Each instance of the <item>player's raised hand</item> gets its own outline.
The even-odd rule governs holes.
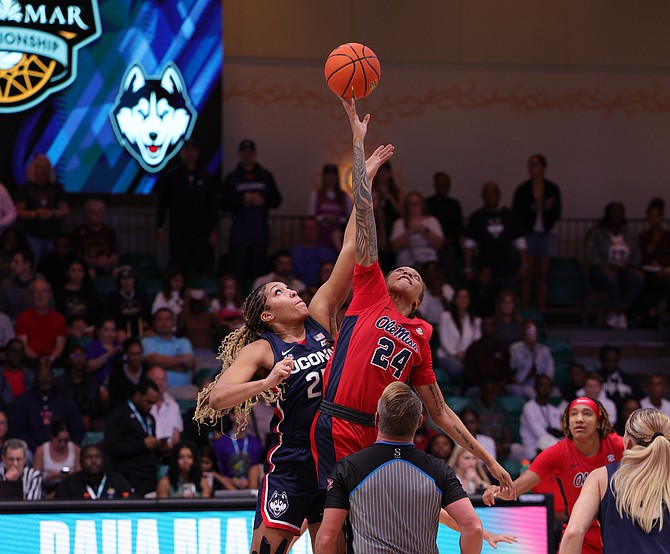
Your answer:
[[[367,131],[367,126],[370,118],[370,114],[367,114],[361,121],[356,113],[355,99],[346,100],[341,98],[341,101],[349,120],[353,134],[353,140],[362,140],[365,138]]]
[[[294,360],[290,357],[286,357],[275,364],[271,372],[265,380],[266,382],[267,388],[274,388],[289,377],[294,367]]]
[[[380,167],[393,156],[395,147],[391,144],[379,146],[365,162],[366,171],[368,179],[371,183]]]
[[[500,491],[500,487],[496,485],[490,485],[484,492],[482,499],[484,503],[488,506],[492,506],[495,504],[495,500],[499,495]]]
[[[506,500],[516,500],[516,488],[508,472],[496,461],[493,465],[487,466],[490,473],[499,483],[500,491]]]

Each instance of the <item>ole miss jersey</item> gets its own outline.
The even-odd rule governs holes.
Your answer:
[[[432,331],[431,325],[421,319],[404,317],[396,308],[387,290],[385,279],[377,263],[367,267],[355,265],[353,280],[353,299],[341,325],[333,356],[327,366],[324,381],[324,400],[368,414],[375,414],[377,403],[385,387],[395,381],[408,382],[413,385],[426,385],[435,382],[429,341]]]
[[[589,473],[595,469],[621,460],[623,452],[623,439],[614,432],[601,441],[600,451],[595,456],[587,457],[578,450],[573,441],[566,438],[541,452],[532,462],[529,469],[535,473],[543,480],[555,477],[564,499],[567,513],[570,514],[579,496],[582,487]],[[601,543],[597,521],[595,519],[585,537],[584,546],[584,552],[601,552]]]
[[[308,444],[311,424],[322,398],[324,369],[333,351],[333,341],[328,331],[310,317],[305,322],[306,339],[304,344],[295,342],[287,343],[271,332],[262,332],[261,337],[269,342],[274,355],[274,364],[289,356],[294,359],[294,368],[291,374],[283,383],[283,399],[277,401],[271,423],[271,429],[276,433],[284,435],[293,441]]]

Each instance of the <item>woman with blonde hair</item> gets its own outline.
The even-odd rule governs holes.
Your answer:
[[[588,476],[579,499],[575,505],[561,545],[560,554],[581,553],[584,535],[594,517],[598,516],[603,544],[603,554],[614,552],[635,552],[639,554],[670,552],[670,416],[654,409],[639,409],[631,414],[625,426],[624,443],[625,451],[620,463],[611,464],[595,470]]]
[[[482,465],[476,457],[459,445],[456,444],[447,464],[452,467],[457,477],[468,494],[482,494],[485,488],[490,486],[491,482],[486,473]]]
[[[252,541],[252,551],[284,552],[300,530],[305,519],[313,539],[320,524],[325,498],[318,489],[315,463],[311,453],[310,428],[322,398],[323,385],[322,376],[333,349],[333,340],[337,331],[335,322],[338,311],[348,296],[353,276],[355,244],[355,215],[352,214],[345,232],[344,244],[330,278],[316,293],[308,308],[295,291],[282,282],[273,281],[255,289],[246,299],[243,308],[246,324],[226,336],[219,350],[222,370],[213,383],[199,393],[194,419],[201,423],[214,421],[231,411],[240,429],[244,429],[250,409],[260,400],[276,405],[271,425],[275,438],[267,456],[264,476],[260,485]],[[377,148],[365,164],[371,180],[379,166],[393,155],[393,145]]]

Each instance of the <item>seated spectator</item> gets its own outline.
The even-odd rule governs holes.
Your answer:
[[[641,254],[641,265],[648,275],[648,279],[654,287],[663,286],[670,280],[670,231],[663,228],[664,210],[665,202],[660,198],[655,198],[650,201],[647,211],[648,228],[639,235],[639,246]]]
[[[636,410],[642,408],[640,403],[637,399],[630,397],[624,400],[618,411],[617,423],[615,426],[615,431],[621,436],[623,436],[625,432],[625,425],[632,413]]]
[[[143,360],[144,350],[140,339],[136,338],[129,338],[124,341],[122,351],[122,356],[116,359],[110,376],[108,389],[109,391],[109,409],[110,411],[120,404],[124,403],[133,396],[135,390],[141,379],[145,377],[148,366]]]
[[[91,284],[86,265],[81,259],[75,258],[70,260],[65,273],[66,279],[64,286],[55,289],[54,295],[55,309],[65,317],[69,336],[76,339],[89,338],[93,335],[93,327],[97,321],[100,310],[98,295]]]
[[[593,400],[597,400],[601,403],[608,414],[611,424],[616,425],[618,414],[617,408],[613,401],[608,398],[604,389],[603,388],[603,379],[599,373],[595,372],[591,372],[587,374],[583,390],[577,391],[578,396],[585,396]]]
[[[176,337],[173,331],[174,325],[174,318],[172,312],[167,308],[161,308],[154,314],[153,321],[154,335],[142,338],[145,360],[150,366],[159,366],[167,370],[167,377],[168,389],[192,386],[192,379],[194,374],[195,362],[192,346],[188,339]]]
[[[102,389],[96,378],[87,372],[87,358],[83,347],[75,344],[71,348],[66,361],[65,373],[58,381],[58,388],[75,401],[82,417],[85,430],[101,430],[103,426],[103,405],[107,398],[106,390]],[[101,390],[105,392],[101,396]]]
[[[181,433],[183,430],[183,421],[180,408],[176,401],[167,390],[167,378],[166,371],[157,365],[149,369],[147,373],[147,377],[156,384],[159,392],[158,399],[151,408],[150,413],[153,417],[155,422],[155,436],[160,440],[166,441],[168,448],[179,442]]]
[[[207,442],[206,444],[202,445],[200,451],[200,463],[203,476],[207,481],[209,488],[212,492],[212,497],[217,490],[235,490],[232,480],[220,474],[216,469],[216,455],[213,449]]]
[[[665,398],[668,388],[667,377],[658,373],[656,373],[649,376],[646,386],[647,394],[640,402],[640,406],[643,408],[649,408],[656,409],[665,413],[670,416],[670,401]]]
[[[187,297],[187,290],[184,272],[178,267],[170,267],[163,276],[163,288],[157,293],[152,305],[151,314],[153,315],[161,308],[169,308],[173,314],[176,322],[181,312],[182,307]]]
[[[438,362],[449,374],[453,383],[461,385],[464,361],[466,351],[470,345],[481,337],[481,319],[472,317],[469,311],[470,303],[469,292],[464,287],[456,291],[450,308],[442,313],[439,325],[440,348],[438,352]]]
[[[157,456],[169,450],[166,441],[157,439],[155,435],[155,423],[150,411],[159,398],[158,386],[149,379],[143,379],[138,385],[132,398],[118,406],[108,414],[105,423],[105,448],[114,469],[127,479],[139,497],[143,497],[148,493],[154,491],[156,487]]]
[[[211,489],[206,477],[202,473],[197,446],[193,443],[187,441],[176,443],[172,450],[167,475],[161,478],[157,485],[156,492],[158,498],[207,498],[211,496]]]
[[[506,347],[508,347],[513,343],[522,340],[524,335],[524,326],[518,311],[518,301],[517,297],[512,290],[507,289],[500,292],[496,300],[495,319],[495,325],[496,329],[495,334],[496,341]]]
[[[10,319],[15,320],[19,313],[29,308],[33,305],[33,296],[31,287],[36,278],[43,278],[43,276],[36,274],[34,268],[34,258],[31,250],[21,250],[14,253],[11,260],[11,276],[6,278],[0,285],[0,311],[8,316]]]
[[[54,498],[58,500],[97,500],[126,499],[133,496],[133,491],[129,482],[121,474],[106,470],[104,466],[104,453],[101,445],[89,444],[81,449],[79,463],[81,470],[65,477],[56,488]]]
[[[493,438],[480,432],[479,422],[480,424],[480,417],[478,412],[471,408],[464,408],[459,415],[464,425],[468,430],[484,448],[488,452],[494,457],[497,455],[495,442]]]
[[[16,206],[18,219],[22,224],[28,241],[37,263],[53,246],[53,240],[60,231],[62,222],[69,214],[70,210],[63,187],[57,181],[54,169],[48,157],[43,154],[37,154],[30,162],[26,171],[26,182],[19,187],[16,197]]]
[[[117,340],[117,332],[116,323],[113,318],[103,318],[96,325],[96,338],[86,344],[85,351],[87,361],[86,366],[88,372],[94,375],[100,386],[107,387],[112,370],[117,359],[121,354],[121,345]]]
[[[500,207],[501,192],[497,183],[488,182],[483,185],[481,195],[484,206],[471,215],[464,233],[464,275],[469,282],[474,274],[474,263],[475,248],[477,252],[477,266],[491,268],[493,283],[501,288],[517,291],[519,282],[526,278],[528,263],[526,245],[523,229],[514,212],[505,207]]]
[[[119,257],[115,230],[103,223],[107,205],[103,201],[96,199],[90,199],[84,205],[87,222],[73,230],[73,236],[74,248],[78,256],[85,260],[93,275],[110,275],[118,262]]]
[[[244,323],[243,307],[244,299],[241,293],[239,284],[236,278],[231,274],[226,274],[219,279],[216,296],[210,303],[210,312],[215,316],[219,329],[221,329],[221,338],[223,338],[229,333],[241,327]]]
[[[33,386],[34,378],[35,374],[33,369],[26,367],[23,363],[25,352],[24,344],[20,339],[16,338],[9,341],[5,350],[6,354],[5,361],[0,372],[0,408],[6,408],[12,403],[14,399],[22,395]]]
[[[287,249],[280,249],[275,254],[273,258],[273,271],[268,274],[258,277],[254,281],[252,287],[254,289],[271,282],[281,282],[285,284],[291,289],[299,293],[306,289],[306,285],[293,275],[293,264],[291,252]]]
[[[37,447],[33,460],[33,467],[42,473],[43,483],[43,491],[47,498],[51,498],[56,487],[68,473],[80,470],[79,460],[80,448],[70,440],[70,434],[68,425],[64,420],[56,419],[52,423],[51,439]]]
[[[451,179],[449,175],[443,172],[436,172],[433,176],[434,195],[427,198],[425,202],[428,212],[439,221],[444,235],[444,245],[438,253],[441,265],[449,282],[454,284],[459,277],[462,254],[460,247],[460,240],[463,234],[463,217],[460,203],[449,195],[451,187]]]
[[[0,238],[0,279],[3,280],[12,275],[11,264],[14,254],[18,251],[29,251],[30,248],[24,235],[19,228],[11,227],[4,230]]]
[[[484,491],[491,483],[484,468],[480,462],[474,455],[467,451],[461,445],[456,445],[449,459],[448,463],[453,469],[456,475],[467,494],[483,494]]]
[[[610,311],[606,323],[609,328],[628,329],[627,313],[644,287],[644,275],[639,267],[641,261],[638,241],[626,226],[624,205],[618,202],[611,202],[605,208],[604,216],[587,236],[586,247],[586,256],[590,269],[591,280],[596,284],[605,288],[609,297]]]
[[[599,358],[601,365],[599,372],[603,380],[603,388],[608,398],[613,401],[619,407],[624,399],[631,396],[638,400],[644,396],[644,392],[641,387],[638,381],[634,376],[624,373],[620,368],[620,358],[621,352],[619,348],[615,346],[607,345],[601,348],[599,352]]]
[[[585,383],[586,377],[588,373],[583,365],[573,361],[569,370],[570,379],[568,383],[561,388],[561,396],[566,407],[573,400],[578,397],[577,391],[583,388]]]
[[[547,346],[538,342],[538,331],[536,325],[533,321],[525,321],[524,326],[524,335],[522,340],[513,343],[510,347],[510,367],[513,373],[512,382],[506,386],[507,393],[513,396],[522,396],[528,399],[533,397],[535,393],[535,380],[538,375],[545,375],[552,379],[555,371],[554,362],[551,352]]]
[[[53,245],[53,249],[49,251],[44,255],[36,266],[37,272],[45,277],[54,289],[64,286],[66,279],[66,272],[70,262],[75,256],[71,244],[71,236],[62,232],[54,238]]]
[[[335,262],[336,256],[335,251],[331,248],[319,243],[319,224],[315,218],[309,217],[303,218],[301,226],[301,241],[292,248],[291,251],[293,266],[296,278],[304,283],[308,287],[315,287],[319,282],[319,273],[322,262]]]
[[[218,334],[217,318],[209,310],[210,302],[203,289],[189,289],[181,314],[178,320],[178,334],[188,340],[192,345],[196,369],[221,367],[213,346],[213,340]]]
[[[479,387],[479,395],[475,400],[472,407],[479,415],[480,423],[479,421],[480,432],[491,437],[495,441],[497,452],[496,459],[508,459],[512,452],[511,429],[509,423],[509,416],[505,408],[497,399],[499,395],[499,388],[497,384],[492,382],[483,382]]]
[[[466,350],[463,362],[463,388],[467,396],[477,396],[479,384],[485,381],[495,382],[501,387],[507,384],[511,378],[509,349],[495,340],[495,322],[493,317],[483,317],[481,325],[481,338],[473,342]]]
[[[310,193],[307,212],[311,216],[318,222],[318,240],[319,244],[337,253],[341,248],[344,227],[352,210],[351,198],[341,189],[338,166],[332,164],[323,165],[321,182],[318,188]]]
[[[424,451],[432,455],[437,458],[441,459],[446,463],[447,463],[454,449],[455,445],[454,441],[447,435],[443,433],[436,433],[428,441],[425,447]]]
[[[0,408],[0,453],[7,438],[8,430],[8,420],[7,413]]]
[[[42,496],[42,475],[37,469],[30,467],[26,464],[28,448],[24,440],[13,438],[5,441],[2,450],[2,464],[0,464],[0,481],[7,483],[17,483],[16,490],[16,495],[17,499],[30,500],[41,500]]]
[[[492,273],[491,268],[483,266],[474,271],[474,275],[472,279],[468,281],[466,286],[470,293],[471,298],[472,310],[475,315],[481,317],[490,316],[494,314],[496,309],[496,303],[499,292],[499,286],[493,282]]]
[[[553,382],[548,375],[538,375],[534,382],[535,397],[527,401],[524,405],[520,419],[520,435],[522,444],[525,450],[525,458],[532,460],[539,451],[559,441],[563,436],[561,422],[562,412],[555,406],[548,402],[553,389]]]
[[[445,280],[441,269],[437,262],[428,262],[421,267],[421,275],[425,285],[424,296],[419,309],[420,317],[435,327],[439,326],[441,317],[443,312],[448,309],[454,295],[454,290]]]
[[[136,288],[135,272],[130,265],[124,265],[117,268],[115,272],[115,277],[117,284],[117,290],[110,292],[106,298],[105,311],[106,315],[115,319],[119,335],[119,340],[135,336],[142,336],[147,326],[149,305],[143,292]]]
[[[244,430],[237,429],[237,433],[233,432],[234,423],[230,416],[224,420],[224,434],[218,437],[212,445],[216,453],[220,474],[230,479],[235,489],[257,489],[260,481],[260,464],[262,460],[263,448],[261,441]]]
[[[64,316],[51,308],[51,286],[45,279],[37,279],[32,283],[33,301],[33,307],[29,308],[18,315],[16,323],[16,335],[24,344],[26,357],[30,364],[36,366],[39,359],[46,358],[51,365],[56,361],[60,361],[66,344],[67,336],[67,328]]]
[[[52,369],[46,361],[39,365],[36,371],[34,384],[32,388],[14,400],[9,411],[9,419],[12,436],[19,438],[25,441],[32,452],[41,444],[48,441],[51,437],[52,422],[57,418],[65,420],[68,424],[71,431],[71,438],[75,443],[80,444],[84,433],[82,417],[74,400],[54,387],[54,379]]]
[[[392,248],[396,255],[396,266],[404,266],[419,267],[428,262],[438,262],[438,251],[444,246],[444,236],[439,221],[427,213],[422,195],[417,192],[411,192],[405,196],[403,207],[403,215],[393,223],[390,238]]]

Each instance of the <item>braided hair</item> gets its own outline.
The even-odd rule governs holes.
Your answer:
[[[263,332],[272,330],[261,320],[262,313],[268,309],[265,292],[266,285],[261,285],[249,294],[245,300],[243,307],[243,311],[245,318],[245,325],[227,335],[219,346],[217,358],[222,362],[221,370],[212,383],[198,393],[197,404],[193,419],[198,424],[212,424],[226,414],[232,412],[238,431],[244,430],[247,426],[249,412],[260,399],[267,403],[272,403],[282,398],[283,390],[281,386],[258,393],[234,407],[217,410],[209,406],[209,395],[227,369],[232,365],[241,349],[257,340]],[[261,368],[253,375],[252,380],[258,380],[266,377],[271,368]]]

